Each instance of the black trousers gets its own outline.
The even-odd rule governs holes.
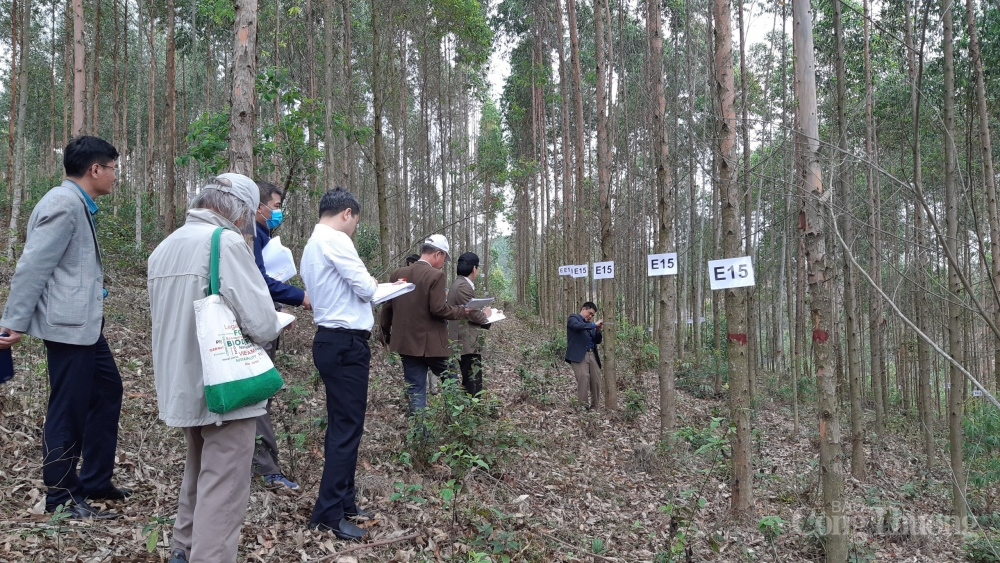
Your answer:
[[[468,394],[475,396],[483,390],[482,371],[482,358],[481,354],[462,354],[460,360],[460,369],[462,376],[462,385]]]
[[[315,335],[313,347],[314,362],[325,385],[328,417],[328,424],[325,439],[325,459],[318,497],[311,518],[311,524],[323,524],[336,529],[345,514],[357,513],[355,479],[359,445],[363,431],[366,408],[371,354],[367,340],[361,336],[349,333],[321,330]]]
[[[81,501],[89,494],[107,491],[113,488],[112,478],[123,392],[121,376],[103,333],[95,344],[84,346],[44,341],[47,351],[50,392],[43,439],[43,479],[47,489],[46,508],[53,511],[58,505]],[[77,469],[82,455],[83,462],[78,475]]]

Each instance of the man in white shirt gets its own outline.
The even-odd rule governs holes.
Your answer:
[[[304,249],[300,271],[313,307],[314,320],[318,327],[313,346],[314,362],[326,387],[328,423],[325,439],[325,463],[318,496],[310,522],[310,528],[331,531],[340,539],[362,540],[368,532],[353,523],[348,518],[371,518],[370,514],[356,505],[355,476],[359,446],[364,426],[371,356],[368,342],[374,319],[370,302],[377,290],[377,281],[368,272],[351,239],[360,219],[360,206],[355,196],[341,187],[325,193],[320,202],[320,219]]]

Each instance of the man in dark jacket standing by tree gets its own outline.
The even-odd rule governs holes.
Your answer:
[[[577,381],[577,400],[582,407],[587,407],[589,394],[589,409],[597,409],[600,405],[601,382],[602,378],[600,359],[596,346],[602,342],[603,319],[591,322],[597,311],[597,307],[592,301],[583,303],[580,313],[570,315],[567,324],[567,350],[565,359],[570,365]]]
[[[260,203],[255,213],[256,230],[254,240],[254,255],[256,264],[267,285],[272,301],[278,304],[301,306],[309,310],[311,306],[308,296],[304,290],[270,277],[266,271],[263,259],[263,249],[271,240],[270,232],[282,223],[283,215],[281,207],[284,195],[276,185],[266,182],[256,182],[260,195]],[[286,487],[291,490],[296,490],[300,487],[284,475],[278,463],[278,447],[270,415],[271,399],[267,403],[267,412],[257,418],[256,425],[257,444],[254,451],[253,468],[255,474],[262,476],[266,485],[274,487]],[[263,348],[273,361],[279,345],[280,338],[265,344]]]

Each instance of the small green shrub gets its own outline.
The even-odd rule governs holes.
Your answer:
[[[644,392],[629,388],[624,392],[625,408],[622,414],[623,418],[627,421],[633,421],[646,411],[646,406],[647,398]]]
[[[460,477],[474,467],[488,469],[507,455],[511,449],[523,444],[523,439],[513,432],[508,422],[500,418],[500,402],[487,392],[474,397],[469,396],[455,378],[446,378],[441,382],[439,395],[430,396],[427,407],[412,417],[406,440],[408,460],[418,469],[429,463],[444,462]]]
[[[963,547],[967,559],[974,563],[1000,563],[1000,545],[998,545],[998,538],[993,534],[986,532],[975,532],[968,535]]]

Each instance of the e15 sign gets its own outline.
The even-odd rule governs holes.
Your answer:
[[[678,271],[677,257],[677,253],[666,253],[662,254],[650,254],[647,258],[647,276],[677,275]]]
[[[572,274],[573,265],[563,265],[558,267],[558,272],[559,276],[567,276]]]
[[[594,272],[593,279],[614,279],[614,261],[609,261],[607,262],[600,262],[594,263]]]
[[[711,290],[755,286],[755,276],[750,256],[708,261],[710,285]]]
[[[575,265],[571,266],[572,270],[570,275],[574,278],[582,278],[587,277],[589,268],[589,264],[584,264],[580,265]]]

